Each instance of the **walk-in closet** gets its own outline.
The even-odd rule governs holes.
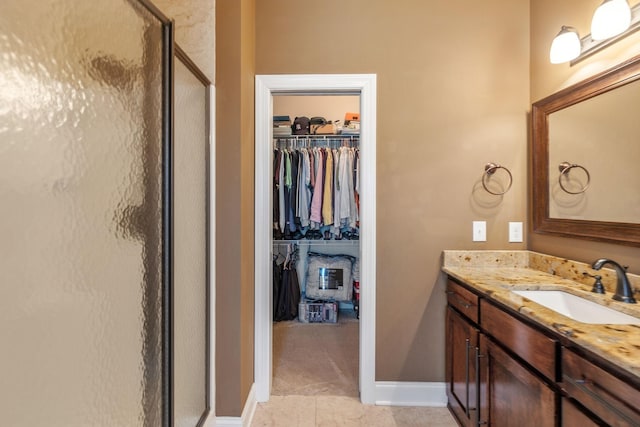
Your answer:
[[[360,95],[327,94],[301,95],[281,94],[273,96],[273,183],[272,286],[273,290],[272,395],[329,395],[358,397],[359,341],[359,301],[360,279],[360,209],[359,196]]]

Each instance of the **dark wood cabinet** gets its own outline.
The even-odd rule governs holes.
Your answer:
[[[477,398],[476,391],[476,380],[475,357],[478,346],[478,339],[479,331],[475,326],[450,307],[448,306],[446,316],[446,376],[448,401],[450,409],[463,426],[472,426],[475,421],[475,410]]]
[[[561,408],[562,412],[562,421],[561,425],[564,427],[595,427],[606,426],[606,424],[598,422],[594,416],[589,415],[574,404],[567,398],[562,398],[562,404]]]
[[[594,356],[586,349],[566,341],[564,337],[544,329],[537,324],[488,296],[481,296],[469,287],[450,279],[447,284],[446,357],[446,373],[448,405],[461,426],[530,427],[593,427],[597,426],[640,427],[640,383]]]
[[[640,382],[590,354],[588,350],[566,341],[564,337],[539,327],[535,322],[502,305],[493,298],[474,292],[471,288],[450,279],[447,284],[446,355],[447,404],[462,427],[502,426],[535,427],[593,427],[600,426],[623,427],[640,427]]]
[[[635,427],[640,426],[640,390],[623,381],[567,348],[562,348],[562,368],[563,374],[562,387],[566,394],[582,404],[608,425],[618,427]]]
[[[449,281],[447,288],[448,300],[446,327],[446,371],[448,404],[450,409],[460,424],[465,427],[493,426],[556,427],[558,418],[557,393],[536,370],[549,375],[553,382],[556,374],[555,341],[523,324],[517,319],[494,306],[487,304],[475,294],[456,282]],[[536,369],[524,365],[518,357],[525,359],[530,355]],[[506,342],[506,348],[517,349],[514,356],[497,343],[501,338]],[[545,353],[544,357],[537,353]]]
[[[531,372],[485,335],[481,334],[479,346],[480,350],[480,402],[479,425],[497,426],[540,427],[555,427],[557,418],[556,392],[550,387],[537,375]]]

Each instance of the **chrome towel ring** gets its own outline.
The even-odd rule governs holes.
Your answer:
[[[511,172],[505,167],[495,163],[490,162],[485,165],[485,172],[482,177],[482,184],[485,190],[491,194],[496,195],[502,195],[506,193],[511,187],[513,182],[513,178]],[[509,178],[509,182],[505,190],[501,192],[495,192],[488,189],[487,183],[487,179],[495,173],[499,169],[504,169],[508,175]]]
[[[584,193],[588,188],[590,184],[590,174],[586,168],[580,165],[576,164],[572,164],[566,161],[559,164],[559,168],[560,174],[558,180],[560,186],[562,190],[569,194],[575,194],[573,195]],[[587,182],[581,190],[573,192],[566,189],[562,182],[562,177],[568,174],[572,168],[577,168],[582,169],[585,173],[587,177]]]

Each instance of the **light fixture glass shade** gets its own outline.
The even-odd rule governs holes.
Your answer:
[[[563,26],[561,30],[553,40],[550,51],[550,63],[557,64],[572,60],[578,57],[581,51],[581,43],[580,38],[576,30],[571,27]]]
[[[631,11],[627,0],[605,0],[596,10],[592,18],[591,31],[591,38],[594,40],[603,40],[620,34],[629,28],[631,21]]]

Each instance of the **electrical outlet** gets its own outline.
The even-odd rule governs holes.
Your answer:
[[[509,242],[523,242],[523,223],[521,222],[509,222]]]
[[[486,241],[486,221],[473,221],[473,233],[472,240],[478,242],[482,242]]]

